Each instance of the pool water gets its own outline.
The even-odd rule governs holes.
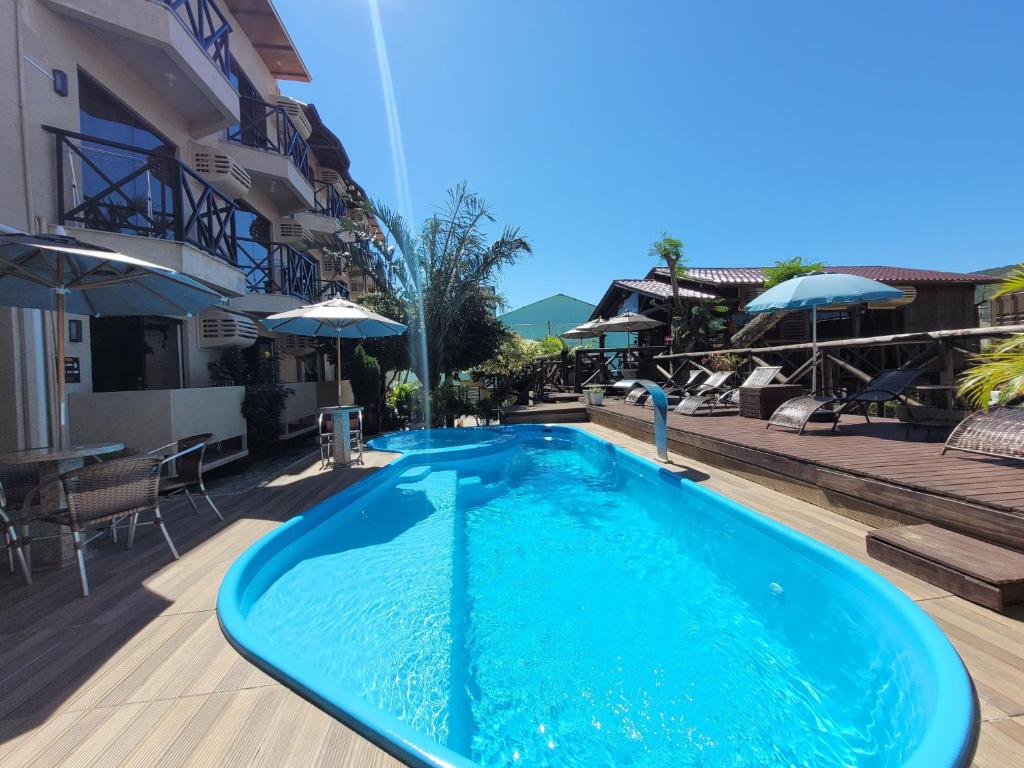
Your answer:
[[[430,429],[388,433],[373,438],[366,444],[371,448],[377,450],[413,454],[453,453],[463,449],[487,446],[495,447],[515,440],[514,430],[498,427]]]
[[[382,738],[403,755],[414,746],[429,764],[521,765],[578,768],[601,766],[857,766],[889,768],[931,755],[937,724],[946,723],[944,737],[955,742],[944,761],[921,765],[954,765],[969,737],[973,701],[965,671],[946,640],[912,603],[840,557],[750,513],[577,430],[520,429],[514,442],[500,444],[485,455],[428,464],[410,455],[396,464],[388,477],[344,504],[330,505],[307,535],[286,537],[237,583],[237,609],[254,646],[283,652],[316,696],[344,713],[346,700],[366,705],[363,732],[402,734]]]

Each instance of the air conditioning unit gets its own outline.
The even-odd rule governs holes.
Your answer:
[[[868,309],[892,309],[912,303],[916,299],[917,293],[916,287],[912,286],[892,286],[903,292],[903,296],[899,298],[884,301],[868,302]]]
[[[335,187],[339,194],[344,194],[346,190],[346,182],[339,172],[330,168],[318,168],[315,173],[318,181],[330,184]]]
[[[297,132],[306,140],[310,138],[312,131],[312,127],[305,113],[302,103],[292,98],[281,95],[275,96],[275,103],[283,109],[290,119]]]
[[[192,165],[197,174],[204,180],[232,199],[243,197],[251,187],[251,179],[247,171],[238,164],[230,155],[205,147],[197,145],[193,147],[192,160]]]
[[[254,321],[247,316],[222,310],[205,310],[198,313],[197,317],[198,335],[198,345],[200,349],[209,350],[243,349],[252,346],[257,340],[258,330]]]
[[[289,219],[282,219],[275,222],[273,226],[273,238],[274,242],[289,244],[296,244],[301,245],[309,242],[312,238],[311,231],[295,220]]]
[[[316,338],[314,337],[291,334],[287,334],[278,340],[277,345],[278,349],[287,354],[296,355],[304,355],[316,348]]]

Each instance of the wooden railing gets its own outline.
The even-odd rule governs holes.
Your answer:
[[[314,206],[310,212],[342,219],[346,214],[346,206],[342,197],[332,183],[316,180],[313,184],[314,194]]]
[[[1024,333],[1024,325],[958,329],[823,341],[818,344],[818,358],[822,378],[818,387],[835,388],[866,382],[882,370],[902,368],[925,368],[936,383],[952,385],[969,363],[970,356],[980,351],[982,340]],[[740,379],[755,367],[765,365],[783,366],[778,381],[810,386],[812,366],[812,343],[799,343],[767,347],[741,348],[721,351],[662,354],[655,357],[657,372],[656,380],[662,383],[679,383],[693,367],[707,370],[706,362],[718,358],[727,358],[720,367],[729,367],[738,371]]]

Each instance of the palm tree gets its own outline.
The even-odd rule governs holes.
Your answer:
[[[1024,334],[1016,334],[995,344],[991,349],[973,358],[975,364],[964,374],[960,384],[960,394],[978,407],[987,409],[992,400],[994,393],[998,392],[997,402],[1004,405],[1014,404],[1024,399]],[[1024,291],[1024,264],[1020,266],[1005,279],[992,298]]]
[[[414,235],[401,215],[381,202],[369,203],[367,210],[380,224],[387,235],[385,244],[373,240],[374,254],[354,255],[353,262],[366,269],[376,279],[379,289],[392,292],[407,304],[411,337],[423,333],[426,340],[426,362],[415,345],[412,350],[417,370],[425,373],[430,387],[436,387],[444,370],[445,353],[450,334],[457,332],[463,310],[481,299],[481,293],[493,293],[493,285],[501,270],[532,251],[530,244],[515,227],[505,227],[498,238],[490,241],[483,229],[496,220],[491,209],[480,196],[467,190],[466,182],[449,189],[446,204],[422,224],[418,236]]]
[[[684,243],[665,231],[660,239],[652,243],[648,253],[653,257],[664,261],[668,273],[672,295],[672,299],[669,309],[669,327],[673,342],[673,351],[677,351],[682,342],[682,333],[681,322],[684,309],[681,300],[679,292],[679,278],[685,274],[685,268],[686,260]]]

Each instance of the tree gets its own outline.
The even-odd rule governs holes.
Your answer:
[[[769,289],[789,279],[825,270],[825,264],[821,262],[804,263],[802,257],[794,257],[790,259],[777,261],[773,266],[764,268],[763,272],[765,277],[764,290]],[[734,334],[730,341],[731,346],[735,348],[747,347],[762,337],[790,313],[786,309],[773,312],[765,312],[757,315]]]
[[[352,261],[373,276],[380,290],[395,296],[406,307],[412,359],[418,373],[425,375],[430,386],[435,388],[444,373],[465,364],[466,349],[460,337],[468,335],[500,342],[492,321],[477,311],[501,271],[532,251],[529,243],[514,227],[506,227],[496,239],[490,241],[484,230],[496,219],[482,197],[468,191],[465,181],[450,189],[445,205],[422,224],[418,236],[412,233],[401,215],[380,202],[369,203],[368,211],[382,226],[387,235],[385,241],[371,240],[371,250],[357,249]],[[425,337],[427,358],[423,361],[417,341]],[[473,317],[481,322],[471,327],[465,321]]]
[[[683,338],[684,332],[682,319],[684,311],[679,291],[679,278],[685,274],[686,259],[684,242],[672,236],[666,231],[659,240],[652,243],[649,252],[651,256],[664,262],[669,275],[672,297],[669,313],[669,325],[672,338],[673,352],[678,351],[684,342]]]
[[[966,372],[961,380],[960,393],[977,407],[987,409],[996,391],[998,403],[1005,405],[1015,404],[1024,399],[1024,334],[1016,334],[993,345],[991,349],[973,358],[975,364]],[[1024,263],[1004,280],[993,298],[1024,290]]]

